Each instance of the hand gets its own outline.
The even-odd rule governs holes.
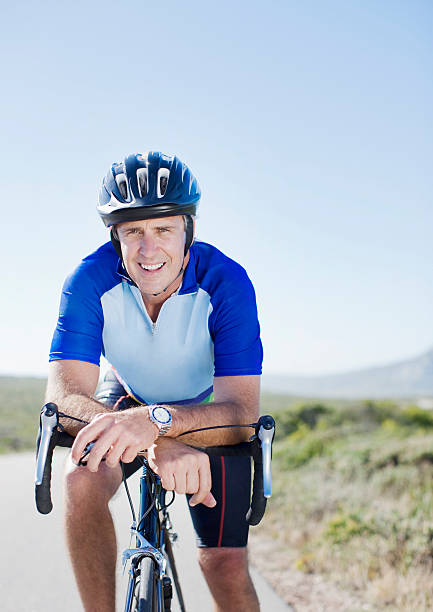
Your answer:
[[[148,451],[148,461],[152,470],[160,476],[163,487],[168,490],[173,490],[181,494],[188,493],[193,494],[189,502],[192,507],[200,503],[213,508],[217,503],[211,492],[211,478],[209,458],[206,454],[171,438],[164,438],[160,437],[157,441]]]
[[[91,422],[78,433],[72,448],[72,459],[77,465],[87,444],[94,441],[94,445],[87,457],[87,467],[91,472],[96,472],[103,457],[106,456],[106,464],[110,467],[115,467],[121,460],[128,463],[133,461],[139,452],[152,446],[159,433],[158,427],[149,419],[147,407],[139,407],[120,412],[99,414],[94,417]]]

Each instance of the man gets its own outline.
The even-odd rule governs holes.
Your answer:
[[[85,611],[115,612],[114,576],[117,549],[114,528],[107,504],[121,483],[121,460],[129,476],[137,469],[137,454],[147,448],[149,464],[160,475],[164,488],[191,495],[189,505],[197,535],[199,562],[213,596],[216,612],[260,610],[249,574],[246,548],[248,528],[245,519],[250,490],[249,458],[210,458],[188,445],[233,444],[248,438],[250,431],[235,428],[206,431],[175,438],[186,431],[214,425],[248,423],[257,420],[262,354],[254,291],[244,270],[212,246],[202,242],[193,243],[194,223],[201,191],[189,168],[177,158],[151,152],[127,156],[122,163],[113,164],[103,182],[97,209],[106,226],[111,228],[111,241],[84,259],[64,285],[57,327],[51,345],[47,400],[56,402],[62,411],[91,423],[80,430],[72,420],[64,424],[68,432],[76,436],[66,476],[66,537],[79,590]],[[101,353],[113,367],[97,389]],[[77,465],[87,443],[96,441],[87,459],[87,467]]]

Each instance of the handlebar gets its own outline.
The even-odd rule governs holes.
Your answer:
[[[268,415],[259,418],[255,428],[255,432],[250,441],[231,446],[204,447],[199,449],[209,455],[218,456],[251,456],[254,464],[253,488],[251,506],[246,516],[247,522],[251,525],[257,525],[263,516],[265,511],[267,500],[271,495],[271,465],[272,445],[275,429],[275,423],[273,418]],[[51,496],[51,470],[53,451],[56,446],[72,446],[74,438],[58,429],[59,414],[57,405],[51,402],[44,405],[41,412],[37,449],[35,483],[35,497],[37,510],[44,515],[50,513],[53,507]]]
[[[38,436],[36,445],[37,447],[35,481],[35,496],[36,506],[39,512],[43,514],[49,514],[53,508],[51,496],[51,476],[53,451],[56,446],[71,447],[73,443],[74,438],[68,434],[58,429],[58,408],[56,404],[50,402],[44,405],[41,411]]]

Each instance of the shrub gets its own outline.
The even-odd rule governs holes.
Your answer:
[[[432,413],[426,410],[422,409],[415,405],[412,405],[405,409],[401,413],[401,420],[403,424],[410,425],[415,425],[419,427],[426,428],[433,428],[433,417]]]
[[[351,514],[338,513],[328,524],[325,533],[325,537],[329,539],[334,543],[338,544],[345,543],[355,536],[370,535],[376,532],[371,523],[364,522],[358,513],[349,513]]]
[[[276,439],[279,440],[283,439],[297,431],[302,426],[306,426],[310,429],[314,429],[322,415],[327,415],[333,411],[325,405],[317,402],[315,403],[302,403],[286,409],[275,414],[276,428]]]

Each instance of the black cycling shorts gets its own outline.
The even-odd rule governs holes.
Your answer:
[[[192,507],[188,506],[196,533],[197,545],[201,547],[246,547],[248,537],[248,524],[245,517],[250,505],[251,483],[251,459],[247,457],[210,457],[212,484],[211,491],[217,503],[214,508],[208,508],[202,504]],[[122,409],[136,406],[137,402],[130,396],[115,376],[114,372],[110,369],[99,384],[95,394],[95,399],[106,405]],[[139,469],[143,463],[137,459],[132,462],[124,464],[125,473],[128,478]],[[192,495],[186,495],[188,500]]]

